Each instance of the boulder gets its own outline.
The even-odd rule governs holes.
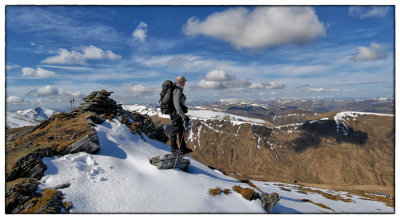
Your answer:
[[[60,154],[64,155],[65,154],[69,154],[81,152],[86,152],[91,154],[95,153],[100,150],[100,147],[98,137],[96,133],[97,132],[93,132],[88,135],[85,136],[74,143],[68,146],[61,151],[60,150]]]

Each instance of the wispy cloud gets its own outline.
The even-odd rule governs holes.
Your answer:
[[[344,83],[340,85],[347,86],[361,85],[365,85],[376,84],[380,82],[378,81],[368,81],[366,82],[361,82],[345,83]]]
[[[15,68],[20,68],[20,66],[15,64],[11,65],[6,65],[6,70],[17,69]]]
[[[195,36],[199,34],[216,38],[230,43],[237,48],[263,48],[281,44],[294,43],[303,44],[315,38],[326,35],[325,26],[318,18],[313,8],[309,7],[258,7],[252,10],[242,7],[236,7],[220,12],[216,12],[210,15],[202,22],[197,18],[193,17],[188,20],[184,28],[184,32],[188,35]]]
[[[297,88],[309,87],[311,85],[309,84],[303,84],[296,87]]]
[[[353,7],[349,7],[349,15],[352,16],[357,17],[361,19],[364,19],[373,17],[378,18],[382,18],[386,16],[389,11],[389,7],[385,6],[375,6],[371,7],[367,6],[351,6]]]
[[[72,66],[66,66],[50,65],[39,65],[37,66],[50,68],[63,69],[77,71],[89,71],[94,69],[89,67]]]
[[[60,39],[65,42],[83,43],[81,42],[117,43],[124,39],[118,31],[113,27],[96,22],[81,22],[79,17],[88,16],[91,10],[80,11],[78,7],[71,8],[74,10],[67,10],[63,7],[49,7],[49,8],[33,6],[9,6],[7,12],[7,17],[8,17],[13,19],[7,19],[7,26],[15,31],[24,33],[28,32],[39,37],[38,39],[42,38],[46,38],[47,41],[52,40],[46,37],[50,31],[56,38],[59,43]]]
[[[318,88],[310,88],[304,91],[309,92],[339,92],[342,90],[338,89],[334,89]]]
[[[66,49],[61,48],[57,51],[58,55],[49,57],[42,61],[43,63],[54,64],[69,64],[88,65],[88,60],[117,60],[122,59],[120,55],[116,54],[110,50],[105,51],[102,49],[92,45],[88,46],[82,46],[76,49],[69,51]]]
[[[44,78],[53,77],[57,76],[55,72],[51,71],[49,71],[45,69],[39,67],[35,69],[27,67],[23,67],[25,68],[22,68],[22,76],[25,77],[40,78]]]
[[[257,89],[284,89],[285,87],[286,86],[282,84],[277,82],[260,83],[255,82],[250,85],[250,88]]]

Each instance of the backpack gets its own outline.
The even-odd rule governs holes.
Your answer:
[[[162,85],[162,91],[161,89],[159,104],[160,102],[160,107],[162,114],[170,114],[174,112],[175,110],[175,108],[173,104],[173,91],[175,90],[176,86],[172,81],[168,80],[166,80]]]

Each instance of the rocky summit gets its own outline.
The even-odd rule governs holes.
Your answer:
[[[67,203],[63,201],[63,194],[59,191],[57,186],[54,188],[41,191],[37,191],[38,180],[42,178],[47,168],[43,162],[41,158],[83,152],[94,154],[100,150],[100,146],[97,134],[94,128],[95,124],[101,124],[106,120],[112,120],[116,119],[127,126],[132,133],[136,133],[143,137],[145,135],[150,138],[163,142],[167,142],[169,138],[165,135],[162,127],[156,127],[150,117],[126,111],[109,96],[114,92],[108,92],[105,90],[91,92],[87,97],[81,99],[84,101],[80,107],[73,109],[68,113],[63,112],[55,114],[35,127],[14,129],[10,129],[6,130],[7,141],[6,146],[6,213],[54,213],[67,212],[74,203]]]
[[[99,114],[118,114],[116,113],[122,110],[122,109],[121,105],[116,103],[117,102],[112,99],[108,97],[114,92],[108,92],[104,89],[100,91],[95,91],[91,93],[86,97],[82,99],[85,102],[81,103],[81,109],[85,112],[93,112]]]

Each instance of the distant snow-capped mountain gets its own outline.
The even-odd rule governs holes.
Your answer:
[[[42,121],[46,120],[47,119],[52,115],[56,113],[56,111],[49,109],[38,107],[37,107],[33,109],[24,110],[13,112],[7,112],[6,125],[9,128],[16,128],[26,126],[30,126],[37,125]]]

